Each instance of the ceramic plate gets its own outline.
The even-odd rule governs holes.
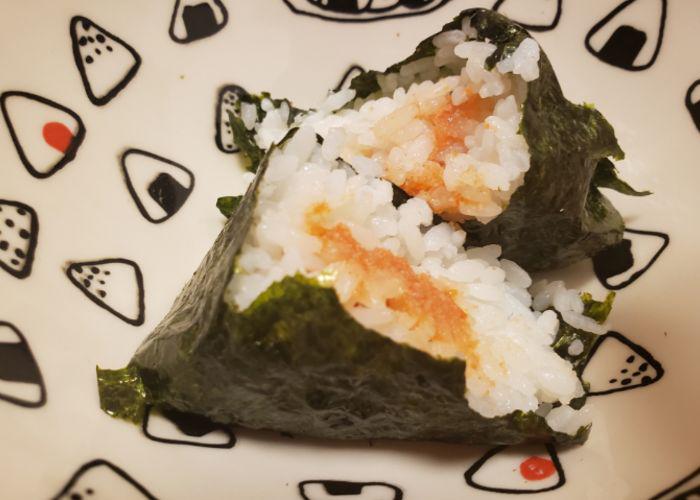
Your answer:
[[[610,195],[629,225],[624,244],[600,262],[584,262],[557,273],[571,285],[602,296],[606,288],[618,290],[611,331],[601,339],[586,372],[596,413],[590,440],[583,446],[567,449],[542,446],[490,449],[441,444],[327,442],[284,437],[274,433],[195,428],[188,422],[153,417],[143,429],[111,418],[99,410],[94,367],[120,368],[163,316],[224,224],[214,204],[218,196],[242,193],[245,187],[239,160],[219,122],[220,106],[228,85],[285,96],[305,107],[319,102],[353,65],[381,69],[412,52],[414,45],[466,7],[495,5],[464,0],[172,0],[34,1],[4,2],[0,22],[0,87],[3,118],[0,133],[0,490],[1,498],[236,499],[421,499],[500,498],[506,495],[539,492],[551,499],[689,498],[700,493],[699,311],[696,290],[699,278],[697,225],[700,145],[700,68],[697,55],[700,7],[691,1],[641,0],[582,2],[570,0],[498,0],[495,7],[529,27],[547,52],[570,99],[594,103],[614,125],[627,157],[617,165],[627,182],[655,193],[645,199]]]

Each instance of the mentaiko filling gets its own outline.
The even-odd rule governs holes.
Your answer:
[[[318,238],[322,244],[319,254],[336,281],[336,289],[343,303],[352,307],[355,316],[376,327],[397,319],[405,330],[414,332],[416,338],[428,343],[437,342],[446,342],[456,347],[466,358],[472,370],[478,370],[479,360],[475,352],[476,342],[471,332],[467,315],[455,302],[453,296],[456,291],[428,275],[414,271],[406,260],[383,248],[366,249],[356,240],[348,226],[341,222],[328,222],[332,217],[330,208],[325,201],[312,206],[307,215],[307,231]]]
[[[485,223],[500,214],[507,206],[513,192],[521,185],[530,165],[528,146],[519,129],[528,82],[538,78],[539,46],[531,39],[525,39],[510,57],[498,63],[488,71],[486,60],[496,50],[496,46],[486,41],[466,40],[467,33],[459,29],[439,34],[432,40],[437,49],[435,56],[422,58],[402,66],[400,72],[377,76],[383,93],[354,104],[354,109],[344,110],[319,120],[311,119],[318,132],[338,149],[338,155],[358,171],[386,178],[411,196],[417,196],[427,201],[432,210],[446,220],[459,222],[475,218]],[[439,77],[446,71],[452,76]]]
[[[455,223],[444,222],[433,226],[433,214],[427,202],[417,196],[397,207],[392,204],[393,192],[390,181],[356,172],[344,162],[336,159],[325,143],[318,144],[315,129],[303,125],[283,147],[273,152],[258,192],[258,201],[248,236],[236,261],[236,273],[228,288],[227,300],[236,310],[244,310],[275,281],[300,273],[333,287],[343,307],[363,326],[441,359],[455,357],[466,361],[466,400],[474,410],[487,417],[506,415],[516,410],[535,411],[544,403],[567,403],[584,393],[572,366],[550,348],[559,326],[552,304],[562,313],[579,318],[581,323],[595,328],[595,323],[581,315],[583,304],[575,291],[549,287],[537,299],[539,312],[532,309],[529,275],[513,262],[498,259],[501,250],[496,246],[464,250],[465,233]],[[565,406],[570,415],[555,421],[558,429],[575,432],[581,425],[580,415]]]

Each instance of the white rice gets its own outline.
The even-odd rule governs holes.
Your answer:
[[[488,220],[502,211],[530,165],[526,142],[517,134],[525,80],[535,78],[539,48],[523,42],[511,58],[519,58],[487,72],[482,65],[494,47],[486,42],[467,41],[473,32],[469,27],[435,36],[436,58],[417,60],[379,82],[389,96],[369,100],[356,108],[333,112],[354,98],[351,89],[332,94],[317,110],[297,119],[295,136],[271,157],[261,187],[252,225],[237,261],[237,272],[227,291],[227,301],[243,310],[275,281],[299,273],[311,277],[321,277],[333,287],[345,309],[363,326],[440,358],[456,357],[467,361],[466,398],[471,408],[489,418],[514,412],[538,410],[564,432],[574,432],[585,418],[572,409],[547,411],[556,403],[566,404],[584,392],[572,366],[550,348],[558,329],[558,317],[549,307],[554,307],[570,322],[599,330],[599,326],[581,314],[583,306],[577,294],[559,283],[539,285],[534,301],[529,289],[533,280],[514,262],[499,259],[501,249],[497,245],[464,250],[465,232],[449,221],[434,226],[430,202],[416,196],[397,208],[392,204],[393,186],[386,180],[393,166],[418,165],[430,154],[430,138],[410,107],[428,106],[437,96],[458,104],[466,92],[498,97],[491,116],[473,126],[464,139],[468,151],[446,161],[444,183],[454,190],[478,190],[484,200],[463,209],[463,216]],[[333,259],[325,234],[343,225],[362,254],[383,255],[392,263],[403,262],[412,278],[450,295],[449,306],[465,316],[465,338],[449,337],[437,328],[439,317],[423,321],[391,304],[404,292],[400,273],[381,282],[361,272],[352,258]],[[266,148],[286,135],[289,109],[273,109],[268,101],[266,118],[255,126],[257,144]],[[437,63],[462,66],[459,76],[437,79]],[[323,222],[310,226],[310,214],[323,207]],[[321,146],[316,143],[317,133],[325,140]],[[392,266],[377,272],[392,273]],[[409,85],[417,77],[425,82]]]
[[[554,281],[550,283],[543,280],[534,285],[531,289],[534,298],[532,306],[535,311],[543,311],[553,307],[561,314],[564,321],[575,328],[580,329],[601,335],[610,329],[609,325],[605,324],[599,324],[593,319],[583,315],[584,305],[578,292],[566,288],[563,281]]]
[[[245,127],[249,130],[253,129],[256,123],[257,119],[257,109],[255,105],[251,103],[242,102],[240,106],[240,117],[243,122]]]
[[[553,409],[546,414],[545,418],[549,427],[556,431],[571,435],[575,435],[579,428],[589,424],[592,420],[592,411],[589,404],[579,410],[575,410],[568,406],[561,406]]]

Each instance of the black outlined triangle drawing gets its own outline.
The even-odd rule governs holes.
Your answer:
[[[501,446],[493,448],[469,467],[465,474],[466,483],[473,488],[489,492],[513,494],[535,494],[554,490],[563,486],[567,481],[555,447],[551,444],[533,444],[535,445]]]
[[[155,411],[149,406],[146,410],[142,425],[142,431],[147,438],[153,441],[170,444],[187,445],[201,447],[230,449],[236,444],[236,437],[229,427],[215,423],[204,417],[197,415],[183,412],[173,409],[162,409]]]
[[[141,271],[137,264],[131,260],[119,258],[110,258],[94,261],[73,262],[67,267],[66,273],[70,281],[87,297],[95,304],[111,313],[127,323],[136,326],[143,324],[145,315],[143,279]]]
[[[0,321],[0,400],[24,407],[35,408],[43,406],[46,401],[46,390],[42,374],[26,339],[14,325],[5,321]]]
[[[698,79],[689,87],[686,94],[685,103],[687,109],[698,131],[700,132],[700,79]]]
[[[179,211],[187,200],[194,188],[195,178],[191,171],[182,165],[173,161],[147,151],[131,148],[122,155],[121,165],[127,188],[143,217],[153,223],[161,223],[169,219]]]
[[[610,331],[600,337],[594,346],[586,363],[582,366],[581,379],[588,384],[587,395],[592,396],[604,395],[646,386],[656,382],[662,378],[665,372],[660,362],[655,359],[651,353],[644,348],[618,332]]]
[[[216,115],[215,128],[216,126],[215,141],[219,150],[225,153],[237,153],[239,149],[234,140],[233,131],[229,122],[229,117],[228,113],[238,114],[238,104],[242,96],[248,95],[247,91],[238,85],[226,85],[219,90],[216,108]]]
[[[344,500],[403,500],[403,493],[401,489],[391,484],[382,482],[361,482],[334,480],[308,480],[299,483],[298,488],[302,499],[307,500],[332,500],[340,498]]]
[[[15,277],[21,279],[28,277],[31,272],[38,240],[39,228],[38,218],[35,211],[29,206],[21,202],[8,200],[0,200],[0,267]]]
[[[40,96],[22,91],[8,91],[0,94],[0,107],[13,143],[24,166],[31,175],[41,179],[50,177],[74,159],[85,137],[86,129],[81,119],[75,112],[60,104]]]
[[[426,14],[435,11],[452,0],[284,0],[284,2],[291,11],[297,14],[335,22],[368,22]]]
[[[600,60],[608,64],[630,71],[640,71],[651,67],[657,59],[662,46],[667,10],[667,0],[625,0],[616,7],[590,29],[585,39],[585,45],[588,51]]]
[[[76,16],[71,19],[70,30],[74,59],[88,97],[93,104],[100,106],[107,104],[126,87],[136,74],[141,64],[141,57],[129,44],[83,16]]]
[[[618,290],[628,287],[644,275],[656,262],[669,245],[670,239],[666,233],[626,228],[623,240],[617,244],[607,248],[595,255],[592,260],[595,274],[602,285],[610,290]]]
[[[124,470],[104,459],[97,459],[86,463],[77,470],[58,494],[52,497],[53,500],[82,500],[108,498],[131,500],[156,500],[156,497]]]
[[[228,12],[221,0],[176,0],[170,24],[169,33],[172,40],[178,43],[184,44],[212,36],[225,27],[228,20]]]

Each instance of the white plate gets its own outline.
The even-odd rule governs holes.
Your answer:
[[[473,487],[522,490],[553,488],[548,498],[648,498],[688,477],[663,498],[698,490],[700,457],[699,397],[700,310],[697,306],[700,114],[700,67],[697,55],[700,8],[693,2],[646,0],[583,2],[547,0],[499,0],[499,9],[543,31],[534,34],[548,54],[570,99],[595,103],[614,126],[628,157],[618,166],[630,184],[655,192],[650,198],[611,196],[631,228],[654,233],[628,233],[636,267],[606,282],[615,287],[655,260],[635,281],[619,291],[612,319],[616,333],[602,343],[588,371],[598,394],[589,400],[597,411],[590,440],[581,447],[554,451],[544,447],[503,451],[442,444],[320,442],[240,430],[235,435],[219,430],[199,439],[183,434],[168,420],[151,418],[148,438],[137,428],[99,411],[94,366],[123,367],[139,343],[159,321],[212,242],[224,221],[213,205],[218,196],[241,193],[244,187],[237,156],[220,150],[215,142],[217,91],[228,83],[285,96],[306,107],[320,100],[352,64],[381,69],[412,52],[414,45],[466,7],[494,5],[460,0],[413,2],[357,0],[368,7],[361,13],[334,12],[331,7],[354,2],[298,0],[38,1],[5,3],[0,20],[0,92],[19,91],[32,95],[5,98],[16,141],[2,120],[0,126],[0,198],[27,205],[4,205],[2,215],[12,212],[13,229],[0,220],[1,238],[9,238],[0,280],[0,496],[4,498],[49,498],[64,490],[70,498],[143,498],[147,494],[166,499],[402,498],[411,499],[497,498],[500,494]],[[572,285],[603,295],[589,261],[558,273]],[[554,474],[539,481],[524,481],[521,468],[557,465]],[[71,18],[82,15],[98,25],[74,22],[75,53],[71,41]],[[23,256],[14,264],[8,253],[18,248]],[[202,446],[169,443],[162,440],[195,441]],[[147,171],[161,174],[152,186]],[[654,259],[668,235],[671,243]],[[619,5],[619,14],[599,23]],[[81,281],[95,275],[87,291]]]

